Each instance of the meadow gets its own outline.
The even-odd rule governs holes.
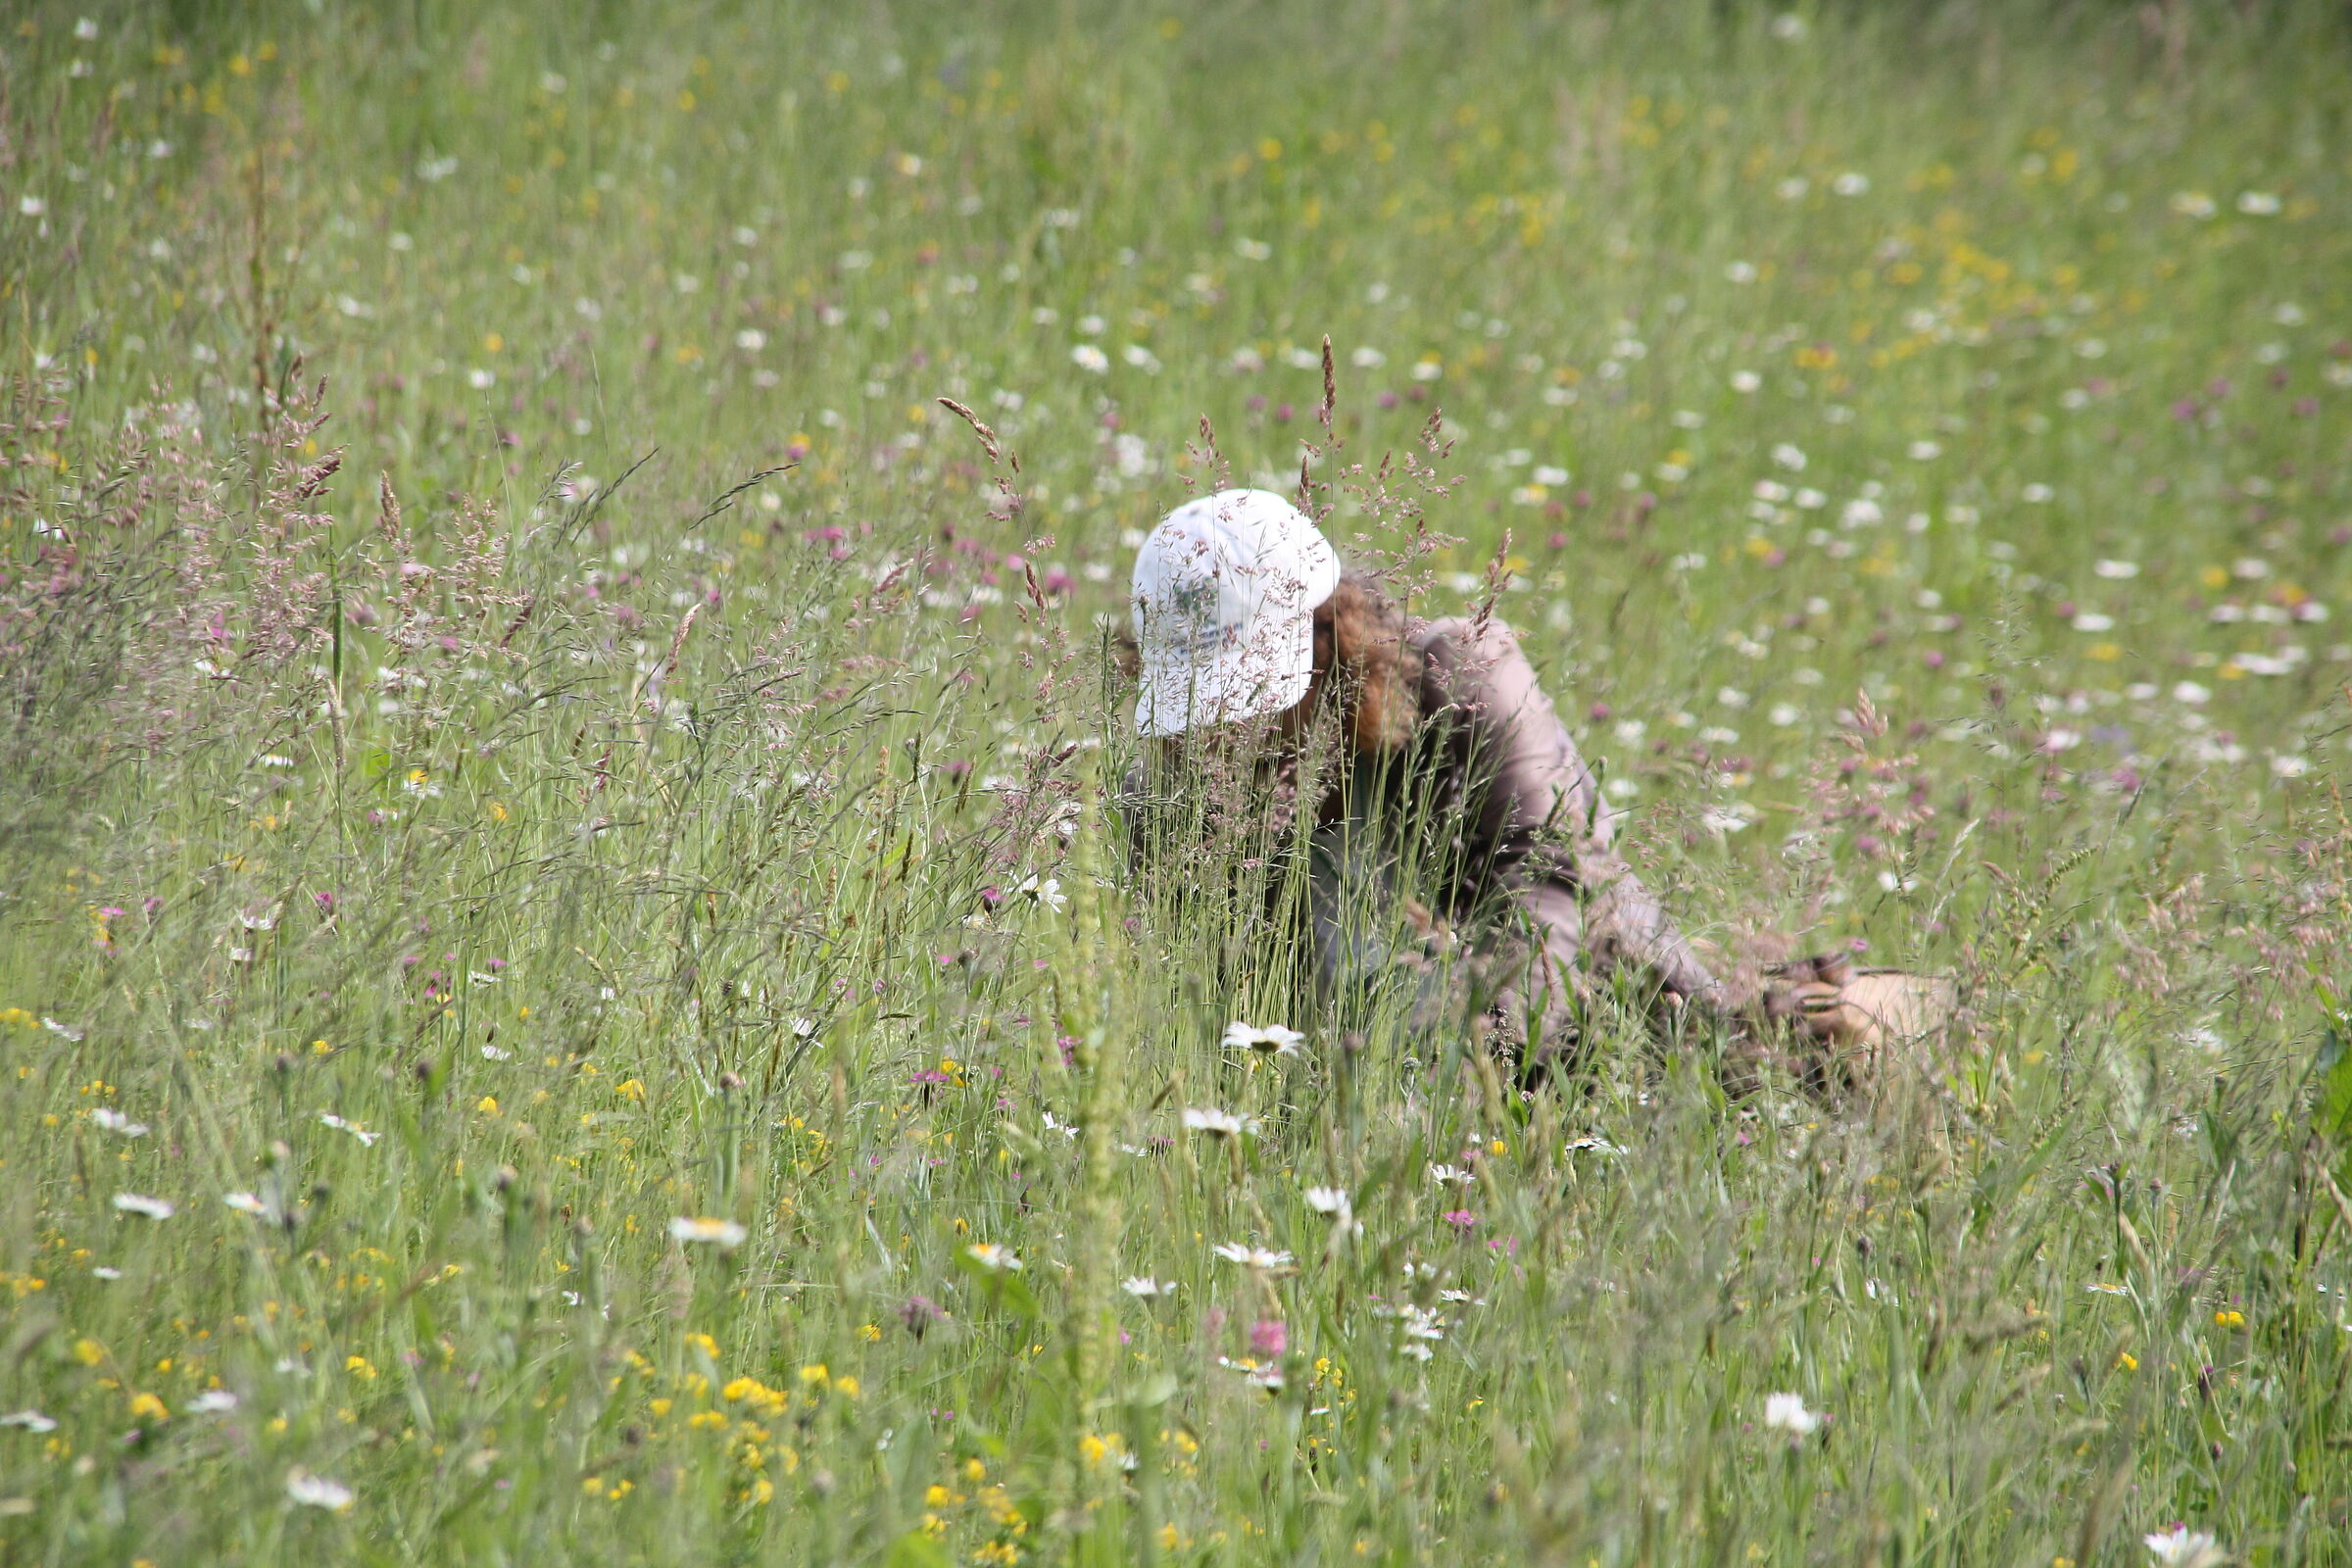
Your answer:
[[[1229,4],[28,4],[0,37],[0,1558],[12,1563],[946,1563],[2317,1564],[2352,1560],[2352,1018],[2346,1014],[2352,564],[2352,27],[2326,5],[1233,2]],[[1526,1092],[1460,1028],[1361,1030],[1318,1003],[1270,927],[1138,893],[1113,797],[1136,747],[1110,648],[1140,529],[1224,479],[1304,493],[1346,555],[1390,563],[1429,614],[1483,603],[1518,629],[1680,919],[1726,951],[1775,940],[1949,974],[1961,1000],[1949,1036],[1850,1096],[1726,1092],[1707,1040],[1661,1049],[1631,1013],[1601,1030],[1578,1079]],[[1227,1040],[1234,1021],[1299,1029],[1294,1055]]]

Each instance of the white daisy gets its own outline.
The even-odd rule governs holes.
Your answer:
[[[1227,1025],[1221,1042],[1226,1049],[1246,1049],[1273,1055],[1297,1054],[1305,1037],[1302,1033],[1281,1025],[1255,1025],[1237,1019]]]
[[[680,1216],[670,1219],[667,1229],[670,1236],[681,1243],[714,1243],[722,1251],[734,1249],[746,1240],[748,1232],[740,1223],[720,1218]]]
[[[356,1500],[355,1494],[349,1488],[334,1480],[317,1476],[298,1466],[288,1472],[285,1488],[288,1496],[295,1504],[318,1507],[337,1512],[350,1508]]]
[[[1269,1270],[1281,1267],[1293,1262],[1293,1254],[1287,1251],[1279,1251],[1246,1244],[1230,1243],[1213,1245],[1211,1250],[1216,1255],[1254,1269]]]

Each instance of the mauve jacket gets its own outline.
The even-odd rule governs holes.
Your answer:
[[[1508,626],[1489,617],[1408,621],[1368,577],[1350,571],[1316,619],[1318,684],[1300,710],[1311,715],[1324,693],[1339,692],[1337,721],[1291,726],[1322,739],[1304,750],[1332,760],[1310,766],[1297,744],[1274,752],[1245,790],[1275,872],[1294,862],[1302,841],[1308,863],[1302,911],[1323,983],[1342,987],[1451,946],[1459,932],[1485,963],[1498,1006],[1559,1021],[1598,980],[1619,980],[1712,1012],[1730,1010],[1733,999],[1613,846],[1621,814],[1608,805]],[[1176,856],[1214,864],[1204,846],[1175,843],[1167,829],[1200,776],[1179,746],[1160,743],[1128,775],[1122,792],[1135,857],[1148,869]],[[1194,828],[1216,822],[1221,806],[1194,801]],[[1298,831],[1302,800],[1312,802],[1304,836]]]

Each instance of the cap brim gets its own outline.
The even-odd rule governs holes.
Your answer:
[[[1162,738],[1194,729],[1280,712],[1303,700],[1312,681],[1313,626],[1311,615],[1300,615],[1276,648],[1260,645],[1235,650],[1207,659],[1154,658],[1147,651],[1143,662],[1135,720],[1138,733],[1146,738]]]

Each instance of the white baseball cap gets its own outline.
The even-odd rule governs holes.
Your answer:
[[[1264,490],[1235,489],[1193,500],[1167,515],[1140,548],[1132,581],[1133,623],[1141,655],[1141,687],[1134,720],[1141,735],[1153,737],[1283,710],[1303,699],[1310,684],[1313,647],[1312,612],[1334,592],[1341,572],[1336,553],[1311,520],[1282,497]]]

